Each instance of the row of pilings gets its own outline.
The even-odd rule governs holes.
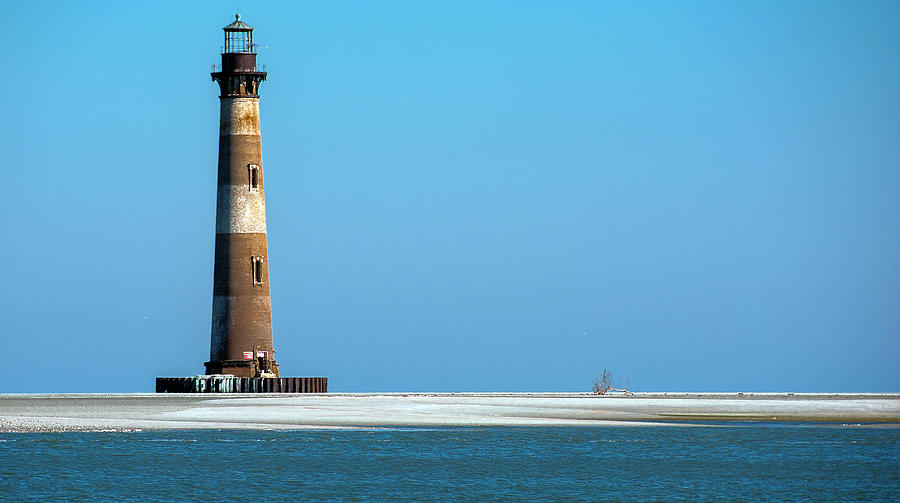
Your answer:
[[[189,377],[156,377],[156,393],[327,393],[327,377],[298,377],[260,378],[238,377],[227,375],[201,375]]]

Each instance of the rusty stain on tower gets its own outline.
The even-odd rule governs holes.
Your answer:
[[[280,391],[289,392],[327,392],[327,378],[287,378],[301,381],[279,379],[279,368],[274,356],[265,206],[264,174],[261,151],[259,103],[259,87],[268,74],[257,69],[256,46],[253,42],[253,28],[243,22],[238,13],[234,22],[224,28],[225,42],[220,69],[210,74],[220,89],[220,115],[217,195],[210,358],[205,364],[207,375],[194,378],[157,378],[157,392],[180,392],[201,391],[238,392]],[[231,383],[233,378],[251,380],[207,387],[206,382]],[[224,376],[226,381],[216,378],[210,381],[211,376]]]

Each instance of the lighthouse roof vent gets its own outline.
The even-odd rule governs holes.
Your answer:
[[[241,31],[253,31],[253,28],[242,21],[240,14],[235,14],[236,20],[222,29],[228,32]]]

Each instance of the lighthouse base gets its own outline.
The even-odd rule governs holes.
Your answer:
[[[256,359],[211,361],[205,363],[206,371],[207,375],[217,375],[219,374],[232,375],[236,377],[249,377],[253,378],[266,377],[279,377],[278,368],[278,364],[274,361],[260,357]],[[271,374],[275,374],[266,376],[262,373]]]
[[[328,377],[280,377],[276,378],[266,377],[241,377],[230,375],[200,375],[191,377],[156,377],[156,393],[327,393]]]

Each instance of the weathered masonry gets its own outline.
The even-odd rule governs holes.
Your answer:
[[[224,28],[225,40],[220,67],[210,74],[220,88],[220,115],[216,218],[210,358],[205,364],[207,374],[191,377],[159,377],[156,384],[157,392],[327,392],[327,378],[317,377],[281,378],[274,356],[265,202],[264,174],[261,151],[259,104],[259,87],[268,74],[257,69],[256,46],[253,42],[253,29],[237,15],[235,21]]]

